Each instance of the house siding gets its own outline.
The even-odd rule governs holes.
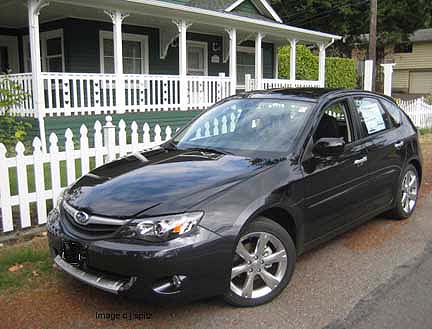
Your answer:
[[[393,59],[396,64],[394,70],[413,69],[432,69],[432,42],[423,43],[414,43],[412,53],[396,53],[393,55]]]
[[[106,22],[96,21],[72,18],[67,18],[41,24],[40,28],[41,32],[59,29],[63,29],[64,50],[65,64],[65,71],[75,73],[100,73],[100,52],[99,31],[112,31],[112,23]],[[166,74],[177,75],[179,71],[178,66],[178,47],[169,47],[166,58],[160,60],[159,34],[159,30],[156,28],[123,24],[122,31],[126,33],[144,35],[148,35],[149,53],[149,74]],[[208,75],[215,76],[222,72],[229,76],[229,63],[224,63],[222,51],[222,36],[204,34],[192,32],[187,32],[187,40],[208,42]],[[273,44],[263,42],[263,74],[264,78],[273,78]],[[28,35],[28,28],[17,30],[7,30],[8,34],[19,35],[20,67],[21,72],[24,72],[23,55],[22,36]],[[242,46],[254,47],[254,41],[245,41]],[[219,63],[211,63],[211,57],[216,55],[220,58]],[[213,44],[219,46],[213,48]]]
[[[393,73],[393,83],[392,87],[395,91],[399,91],[408,92],[409,86],[409,70],[395,70]]]
[[[112,24],[107,22],[94,21],[70,18],[48,23],[50,24],[41,24],[41,31],[63,28],[64,44],[65,66],[65,72],[92,73],[100,73],[100,48],[99,31],[112,31]],[[160,59],[159,42],[159,30],[155,28],[123,24],[122,29],[123,33],[137,34],[148,36],[149,52],[149,74],[178,74],[178,47],[169,47],[167,55],[165,59]],[[222,58],[222,37],[196,33],[187,33],[188,40],[203,41],[208,43],[208,65],[209,75],[217,75],[223,71],[228,76],[228,63],[223,63]],[[211,63],[210,58],[214,55],[218,55],[220,59],[220,63]],[[218,50],[213,50],[213,42],[219,44]]]
[[[397,92],[411,93],[415,93],[419,90],[427,90],[428,81],[422,81],[428,78],[429,74],[425,72],[429,72],[432,77],[432,42],[415,42],[411,53],[395,53],[386,57],[386,61],[397,63],[394,67],[392,89]],[[417,72],[424,72],[423,76],[427,78],[423,78],[418,74],[414,74]]]

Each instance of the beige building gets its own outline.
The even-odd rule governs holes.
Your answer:
[[[403,47],[396,47],[394,54],[390,55],[386,57],[386,62],[392,62],[396,63],[393,75],[393,84],[392,88],[394,92],[400,92],[412,94],[432,94],[432,29],[423,29],[415,32],[411,39],[412,43]]]

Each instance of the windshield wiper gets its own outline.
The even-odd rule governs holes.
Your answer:
[[[227,155],[232,155],[232,153],[227,151],[214,148],[200,147],[195,147],[191,148],[188,148],[184,150],[191,151],[200,151],[208,153],[213,153]]]

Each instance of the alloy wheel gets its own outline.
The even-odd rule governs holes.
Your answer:
[[[401,190],[402,188],[401,206],[405,213],[410,214],[413,210],[416,204],[418,191],[418,183],[417,174],[412,170],[408,170],[405,175],[402,181],[402,185]]]
[[[246,298],[260,298],[269,294],[278,286],[284,277],[287,269],[287,252],[282,242],[272,234],[265,232],[252,232],[244,236],[240,239],[236,248],[231,276],[231,280],[230,287],[232,292],[241,297]]]

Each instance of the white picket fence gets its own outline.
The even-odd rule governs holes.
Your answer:
[[[419,98],[407,101],[403,100],[398,100],[398,104],[411,119],[415,125],[419,128],[432,128],[432,105],[427,104],[424,98]]]
[[[34,138],[32,154],[26,155],[24,146],[20,141],[16,146],[16,156],[7,158],[5,145],[0,144],[0,171],[2,176],[0,180],[0,191],[1,227],[0,232],[11,232],[46,223],[48,208],[47,201],[52,200],[52,204],[56,204],[56,198],[64,187],[70,185],[79,177],[87,173],[94,168],[122,156],[147,148],[153,147],[171,138],[172,130],[168,125],[163,133],[160,126],[156,125],[152,131],[146,122],[141,128],[134,121],[130,126],[129,134],[124,120],[119,120],[118,129],[113,125],[111,117],[107,115],[104,127],[98,120],[94,125],[94,145],[89,145],[88,130],[84,124],[80,129],[80,135],[76,141],[70,128],[66,129],[64,151],[59,150],[58,138],[53,132],[49,138],[49,153],[43,153],[40,138]],[[76,149],[74,141],[80,145]],[[15,192],[10,189],[15,185]],[[31,191],[29,186],[33,186]]]

